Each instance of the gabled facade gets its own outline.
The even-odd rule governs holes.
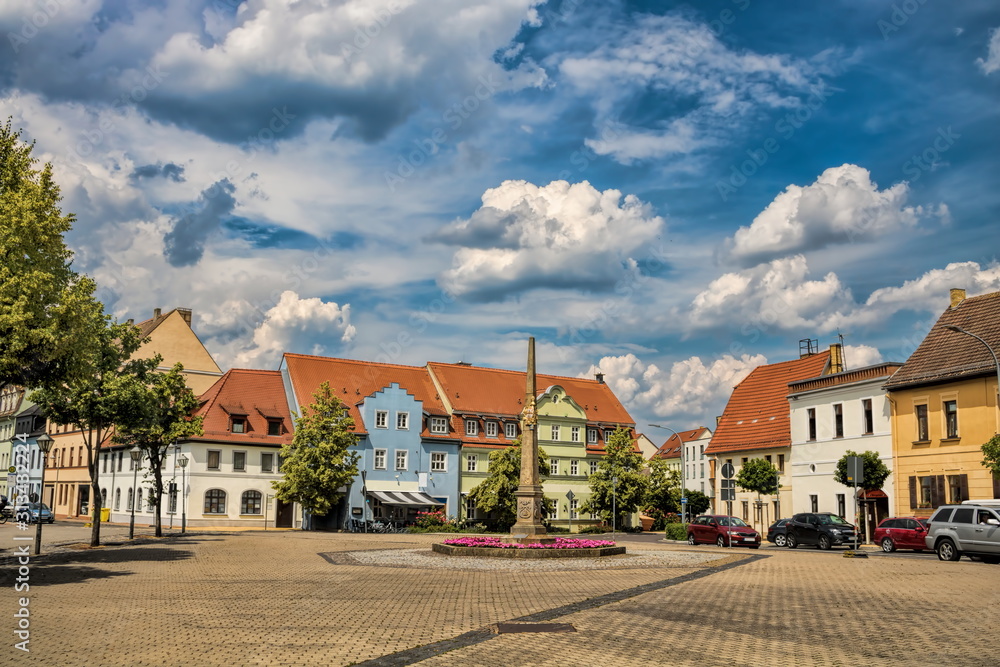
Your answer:
[[[15,436],[15,416],[21,408],[21,403],[24,397],[24,392],[23,388],[13,385],[0,386],[0,467],[6,472],[13,464],[13,447]],[[0,494],[10,497],[8,492],[7,473],[0,477]]]
[[[929,516],[938,505],[970,499],[1000,498],[1000,480],[983,467],[981,446],[1000,431],[997,396],[997,368],[993,356],[984,344],[969,335],[947,328],[956,327],[981,337],[995,353],[1000,353],[1000,291],[966,299],[965,290],[953,288],[949,305],[908,360],[883,386],[888,390],[892,413],[893,449],[897,489],[895,511],[897,515]]]
[[[890,407],[888,398],[882,386],[902,364],[898,363],[883,363],[877,365],[835,373],[790,383],[788,397],[791,419],[791,473],[792,505],[786,508],[786,515],[795,512],[833,512],[849,520],[853,519],[857,513],[866,519],[855,519],[857,524],[873,531],[880,520],[890,515],[895,495],[895,473],[889,476],[880,491],[866,493],[860,489],[856,505],[853,490],[833,480],[836,464],[849,449],[856,452],[875,451],[888,469],[893,470]]]
[[[0,427],[8,436],[0,450],[8,461],[7,471],[14,467],[16,476],[27,475],[28,484],[20,490],[28,489],[29,498],[19,498],[18,502],[40,500],[51,507],[52,497],[51,485],[46,487],[47,491],[43,493],[41,486],[41,477],[43,462],[43,455],[36,441],[46,431],[46,422],[37,406],[24,398],[24,391],[9,386],[2,396],[6,400],[4,413],[5,417],[0,420]],[[7,496],[12,505],[15,501],[12,492],[8,492],[7,475],[4,475],[4,489],[2,493]]]
[[[831,352],[835,352],[834,370],[842,370],[839,346],[831,346],[831,351],[805,355],[798,359],[757,367],[734,389],[705,453],[715,460],[712,470],[716,476],[712,483],[715,513],[728,512],[728,504],[720,499],[722,466],[727,463],[733,464],[735,478],[743,464],[754,458],[766,459],[778,469],[780,489],[777,496],[758,498],[757,494],[736,488],[736,497],[732,505],[732,514],[742,518],[759,529],[765,529],[774,519],[789,515],[792,501],[792,481],[790,473],[791,441],[790,411],[787,397],[789,383],[828,374],[831,370]]]

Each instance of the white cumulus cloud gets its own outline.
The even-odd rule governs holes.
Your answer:
[[[1000,28],[995,28],[990,31],[990,37],[986,59],[980,58],[976,59],[976,63],[980,68],[984,74],[989,75],[1000,69]]]

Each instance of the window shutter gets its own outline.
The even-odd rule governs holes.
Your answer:
[[[933,475],[931,505],[936,508],[941,505],[945,496],[945,475]]]
[[[993,477],[993,498],[1000,498],[1000,475],[994,472]]]
[[[909,491],[910,509],[916,509],[917,505],[917,478],[914,476],[909,476]]]
[[[968,485],[968,474],[961,474],[959,483],[960,489],[960,500],[962,501],[969,500]]]

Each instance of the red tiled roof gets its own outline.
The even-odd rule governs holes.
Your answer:
[[[201,404],[195,414],[204,417],[204,435],[190,439],[260,445],[280,446],[291,442],[294,424],[287,406],[281,373],[276,371],[241,369],[232,369],[227,372],[200,397]],[[247,428],[245,433],[232,433],[230,427],[233,413],[246,417]],[[278,436],[268,436],[268,418],[282,420],[282,434]]]
[[[705,427],[699,427],[691,430],[682,431],[677,434],[672,434],[658,449],[651,458],[663,458],[667,459],[680,458],[681,454],[681,443],[685,443],[690,441],[699,439],[704,433],[709,430]]]
[[[286,353],[284,359],[297,401],[304,405],[310,404],[314,393],[324,381],[328,381],[337,396],[349,406],[351,416],[355,422],[355,432],[361,434],[366,433],[367,429],[358,407],[366,398],[394,383],[422,403],[423,410],[431,415],[449,416],[426,368]],[[421,419],[421,437],[440,437],[429,433],[426,420]]]
[[[997,372],[993,357],[983,344],[971,336],[947,329],[945,325],[953,325],[980,336],[995,350],[1000,350],[1000,291],[979,296],[967,298],[955,306],[945,310],[920,344],[903,365],[882,387],[890,390],[944,382],[970,377],[989,375]]]
[[[787,399],[789,383],[821,375],[828,366],[830,355],[829,350],[821,353],[794,360],[757,367],[734,389],[705,453],[709,454],[790,446],[790,410]]]

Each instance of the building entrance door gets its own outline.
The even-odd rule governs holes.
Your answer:
[[[289,528],[293,527],[293,516],[294,504],[290,503],[285,503],[279,500],[276,500],[276,514],[275,527]]]

